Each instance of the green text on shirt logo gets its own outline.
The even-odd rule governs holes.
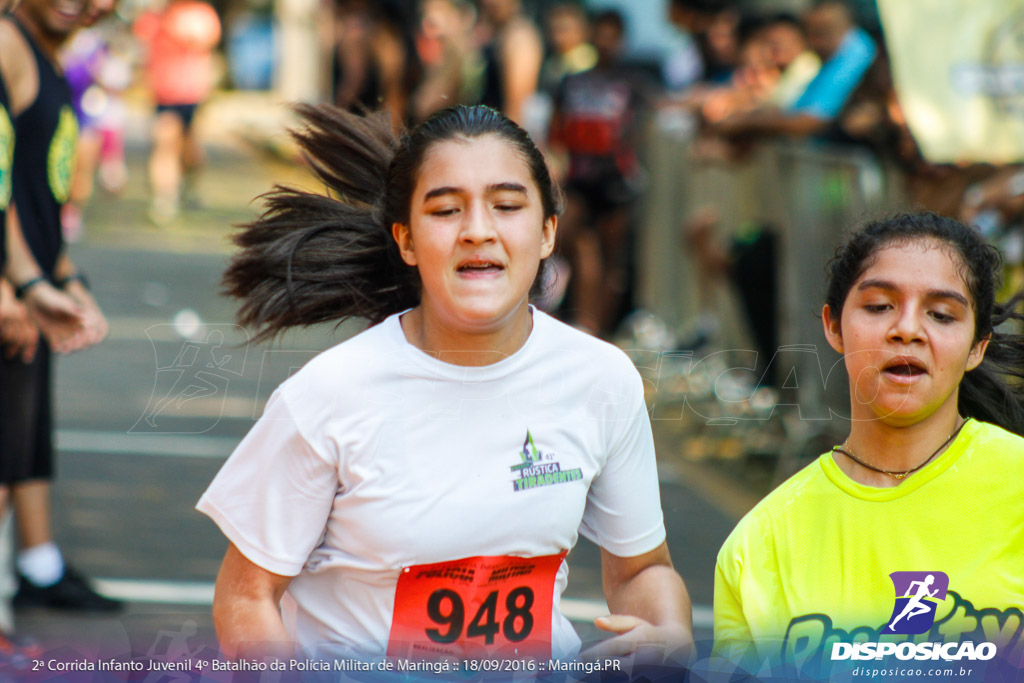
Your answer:
[[[544,453],[537,449],[532,436],[528,430],[520,455],[521,462],[510,467],[511,471],[518,474],[518,478],[513,480],[514,491],[520,491],[550,485],[570,482],[582,479],[581,469],[562,470],[560,464],[554,460],[554,455],[550,453]]]

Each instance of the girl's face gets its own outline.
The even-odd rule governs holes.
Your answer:
[[[851,386],[851,417],[855,420],[881,420],[896,427],[917,424],[935,414],[955,416],[957,408],[958,387],[965,373],[981,364],[988,339],[973,344],[975,318],[970,295],[961,274],[963,263],[952,247],[935,241],[919,241],[883,247],[872,256],[871,264],[849,290],[839,319],[826,304],[822,314],[826,337],[833,348],[843,355]]]
[[[525,160],[513,145],[490,133],[473,139],[457,139],[438,143],[426,152],[411,199],[409,225],[395,223],[391,230],[406,264],[417,266],[422,283],[421,304],[424,316],[452,331],[471,333],[493,333],[524,319],[527,310],[528,296],[542,260],[551,254],[554,245],[556,217],[544,218],[541,197]]]
[[[88,9],[88,4],[86,0],[21,0],[17,3],[19,11],[23,11],[38,29],[44,33],[48,39],[63,39],[70,35],[79,25],[83,20]]]

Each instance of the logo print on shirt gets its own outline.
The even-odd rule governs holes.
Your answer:
[[[58,124],[51,141],[48,156],[48,176],[51,192],[57,203],[62,204],[68,201],[70,193],[71,181],[76,159],[76,147],[78,135],[78,127],[77,120],[70,106],[65,105],[60,111]]]
[[[12,185],[12,169],[14,146],[14,129],[7,111],[0,103],[0,211],[6,210],[10,200]]]
[[[517,478],[512,481],[515,492],[550,485],[570,482],[582,479],[581,469],[562,470],[559,463],[554,460],[554,455],[550,453],[542,453],[535,445],[532,436],[528,429],[520,455],[521,462],[510,467],[511,472],[519,474]]]
[[[905,571],[889,574],[895,589],[895,605],[888,624],[882,632],[912,635],[925,633],[930,630],[934,622],[938,602],[945,600],[949,582],[948,576],[944,572],[934,571]]]

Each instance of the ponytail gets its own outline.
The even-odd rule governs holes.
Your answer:
[[[292,133],[312,169],[333,197],[280,186],[263,196],[266,211],[256,220],[244,226],[232,239],[241,250],[232,259],[222,279],[223,292],[242,301],[237,321],[256,330],[254,341],[270,340],[286,328],[361,317],[375,324],[390,315],[419,303],[419,282],[416,270],[403,262],[381,210],[396,142],[385,114],[361,116],[334,107],[301,105],[295,108],[304,119],[305,127]]]
[[[238,316],[239,323],[256,329],[255,341],[269,340],[287,328],[360,317],[373,324],[419,303],[421,283],[417,269],[405,264],[390,231],[393,223],[408,223],[412,195],[423,160],[433,145],[448,140],[497,135],[521,154],[538,188],[545,219],[559,214],[562,207],[562,194],[549,174],[544,158],[525,131],[495,109],[483,106],[456,106],[441,110],[396,140],[386,114],[357,115],[328,105],[297,105],[304,127],[292,133],[316,176],[327,185],[328,196],[279,186],[263,196],[265,211],[257,220],[243,226],[233,239],[240,249],[229,264],[222,281],[223,292],[242,301]]]

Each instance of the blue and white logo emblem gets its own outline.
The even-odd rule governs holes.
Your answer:
[[[934,622],[938,603],[945,600],[950,578],[945,573],[937,571],[903,571],[889,574],[895,589],[895,605],[887,626],[883,632],[908,635],[921,634],[930,630]]]

